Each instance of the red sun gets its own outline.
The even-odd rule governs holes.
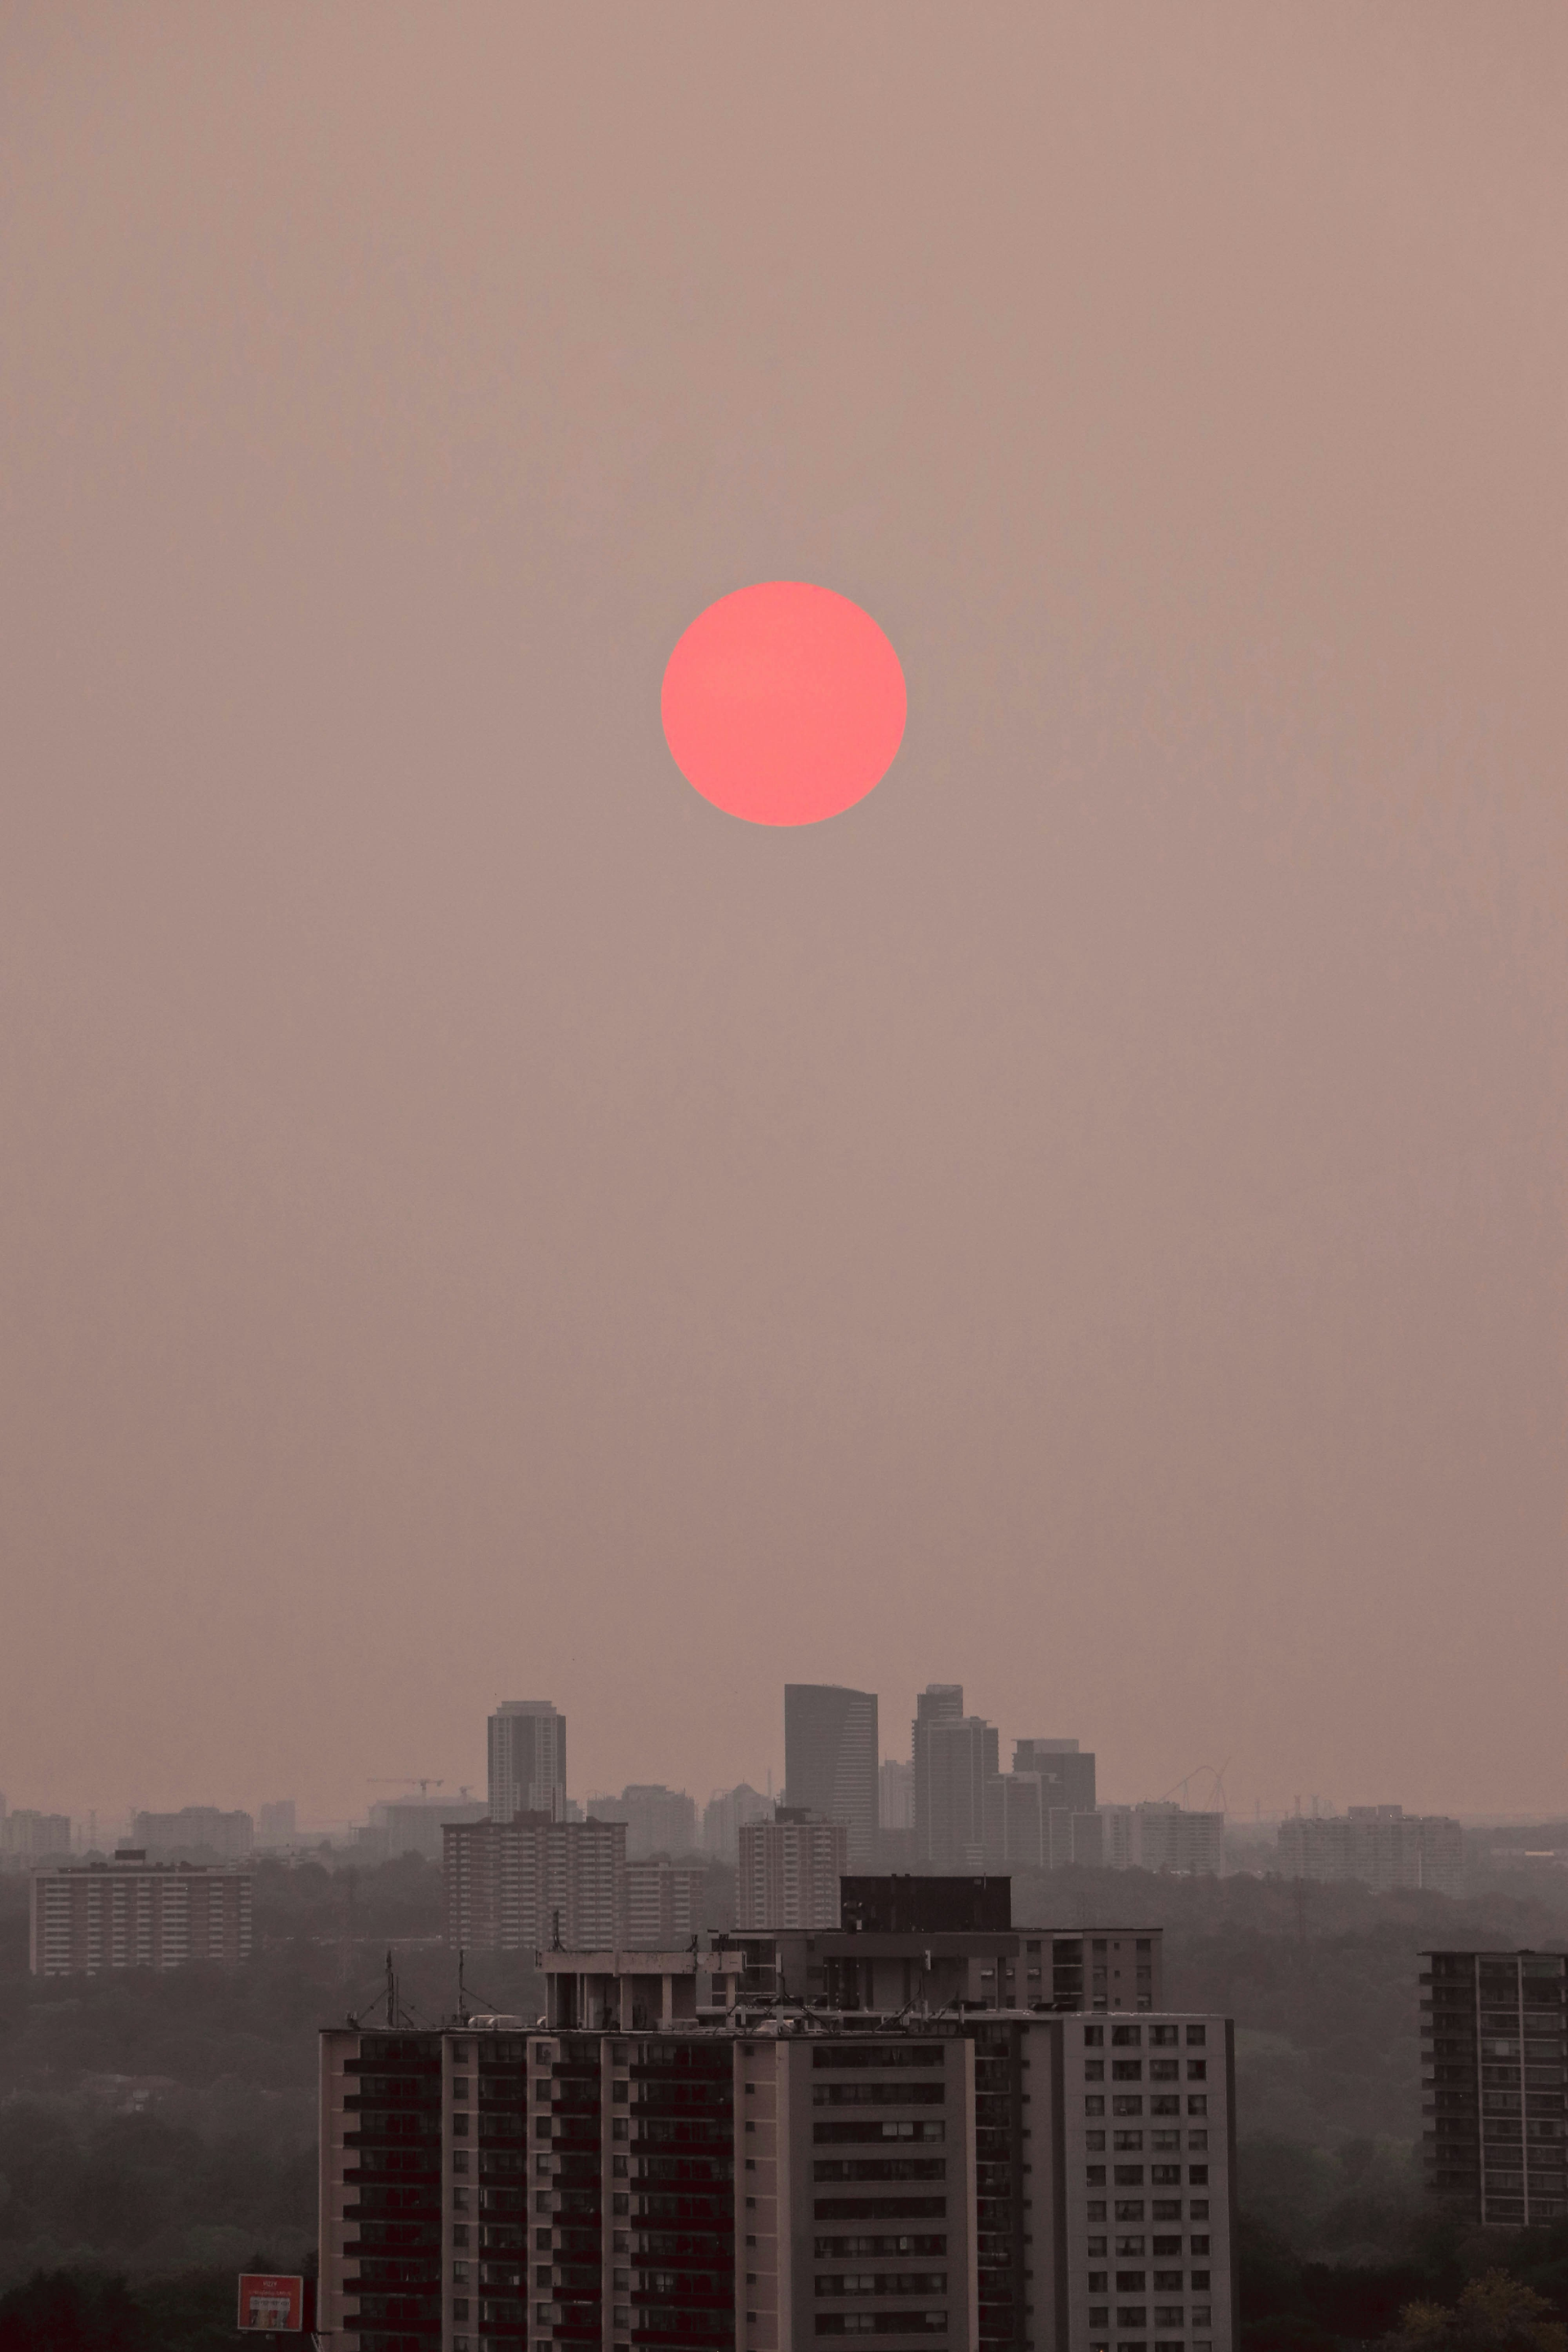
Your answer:
[[[819,585],[771,581],[735,591],[701,612],[679,639],[665,672],[660,706],[666,737],[678,767],[698,792],[722,810],[754,823],[780,826],[808,824],[836,815],[868,795],[891,764],[904,731],[907,702],[903,673],[890,642],[868,614],[848,599]]]

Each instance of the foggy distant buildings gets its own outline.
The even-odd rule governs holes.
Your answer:
[[[1093,1753],[1081,1750],[1078,1738],[1019,1738],[1015,1743],[1013,1772],[1038,1777],[1042,1786],[1042,1794],[1051,1811],[1088,1814],[1096,1811],[1096,1759]]]
[[[442,1860],[444,1827],[450,1822],[472,1822],[488,1817],[486,1805],[475,1800],[442,1801],[438,1796],[426,1795],[377,1802],[371,1807],[369,1823],[352,1832],[353,1851],[374,1860],[395,1860],[411,1852],[426,1860]]]
[[[780,1806],[772,1820],[745,1825],[740,1832],[735,1916],[737,1931],[837,1927],[840,1916],[840,1878],[848,1869],[848,1831],[843,1823],[826,1822],[802,1809]]]
[[[790,1808],[805,1810],[846,1828],[850,1868],[870,1870],[877,1857],[879,1814],[878,1696],[839,1685],[784,1685],[785,1797]]]
[[[259,1845],[286,1845],[293,1842],[297,1834],[296,1804],[292,1798],[261,1804],[257,1819],[257,1839]]]
[[[503,1822],[520,1811],[542,1812],[556,1820],[565,1819],[566,1757],[566,1720],[550,1701],[503,1701],[488,1722],[488,1809],[490,1819]]]
[[[1568,2055],[1568,1957],[1529,1950],[1514,1953],[1444,1950],[1423,1953],[1420,1986],[1425,2164],[1428,2187],[1484,2229],[1560,2225],[1568,2213],[1564,2084]]]
[[[601,1794],[588,1800],[589,1817],[600,1821],[623,1822],[626,1827],[626,1854],[633,1859],[659,1854],[691,1854],[698,1850],[695,1802],[685,1790],[672,1790],[663,1784],[627,1784],[618,1798]]]
[[[30,1967],[34,1976],[60,1977],[140,1968],[165,1971],[198,1961],[238,1963],[251,1951],[253,1881],[249,1873],[238,1869],[153,1861],[140,1850],[120,1849],[113,1859],[35,1869],[30,1889]]]
[[[251,1858],[256,1842],[253,1816],[242,1811],[225,1811],[210,1806],[187,1806],[174,1813],[138,1812],[134,1815],[133,1843],[153,1860],[186,1857],[201,1860],[244,1861]]]
[[[563,1822],[541,1809],[513,1813],[510,1819],[448,1824],[444,1829],[443,1887],[447,1944],[452,1948],[529,1951],[560,1941],[571,1945],[616,1945],[624,1937],[627,1905],[626,1824],[591,1820],[579,1823]]]
[[[1055,1790],[1050,1781],[1038,1773],[1016,1771],[989,1780],[985,1791],[985,1868],[994,1871],[1049,1871],[1071,1866],[1103,1867],[1102,1824],[1097,1810],[1071,1811],[1051,1802]]]
[[[732,1866],[737,1863],[739,1830],[747,1822],[772,1818],[773,1800],[743,1782],[728,1790],[716,1791],[703,1811],[702,1847],[710,1855]]]
[[[71,1850],[72,1826],[68,1816],[24,1808],[7,1811],[0,1799],[0,1856],[18,1868],[47,1858],[68,1857]]]
[[[702,1866],[674,1863],[663,1857],[657,1859],[626,1863],[624,1941],[631,1947],[664,1951],[688,1945],[703,1926],[702,1912],[707,1874]]]
[[[985,1868],[986,1785],[999,1772],[999,1734],[981,1717],[963,1714],[962,1685],[931,1684],[919,1696],[911,1734],[916,1866],[937,1872],[964,1873]]]
[[[1100,1808],[1104,1867],[1114,1869],[1136,1869],[1187,1874],[1223,1874],[1225,1815],[1218,1811],[1192,1811],[1172,1801],[1159,1801],[1130,1805],[1103,1805]]]
[[[879,1777],[879,1826],[882,1831],[913,1832],[914,1822],[913,1800],[913,1764],[889,1758],[880,1764]]]
[[[447,1945],[457,1949],[531,1951],[553,1948],[644,1946],[660,1948],[687,1946],[701,1926],[706,1868],[658,1859],[628,1860],[626,1823],[595,1819],[569,1823],[538,1811],[515,1815],[508,1822],[448,1822],[444,1829],[443,1885]]]
[[[1422,1888],[1455,1896],[1462,1892],[1464,1870],[1463,1833],[1458,1821],[1447,1817],[1410,1817],[1397,1805],[1352,1806],[1343,1817],[1290,1817],[1281,1822],[1278,1835],[1279,1868],[1287,1878],[1357,1882],[1376,1892]]]

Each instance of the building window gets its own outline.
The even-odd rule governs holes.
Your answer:
[[[1189,2023],[1185,2030],[1185,2037],[1188,2046],[1204,2046],[1206,2042],[1206,2029],[1205,2025]]]
[[[1206,2061],[1189,2059],[1187,2063],[1187,2076],[1190,2082],[1206,2080]]]

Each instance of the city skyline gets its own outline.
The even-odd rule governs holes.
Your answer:
[[[516,1689],[552,1688],[596,1779],[710,1788],[767,1771],[756,1695],[777,1681],[841,1681],[901,1706],[934,1674],[963,1683],[1005,1728],[1077,1721],[1131,1798],[1229,1759],[1235,1808],[1316,1790],[1447,1813],[1568,1805],[1554,1643],[1515,1632],[1562,1622],[1564,1071],[1567,671],[1561,658],[1563,334],[1555,14],[1312,9],[1115,14],[1004,5],[960,71],[951,11],[628,16],[610,39],[565,15],[419,12],[385,41],[372,13],[191,11],[165,47],[140,10],[22,10],[6,211],[8,525],[7,1297],[0,1355],[10,1580],[0,1786],[50,1811],[283,1794],[346,1818],[371,1775],[483,1777],[469,1726]],[[848,598],[897,649],[909,720],[885,781],[831,823],[776,829],[728,818],[685,782],[660,725],[660,680],[692,619],[747,583],[796,580]]]

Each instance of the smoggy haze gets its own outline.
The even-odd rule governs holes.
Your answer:
[[[1563,1705],[1564,650],[1564,15],[1555,5],[1026,6],[78,8],[57,0],[4,15],[5,593],[4,1647],[0,1782],[16,1804],[300,1801],[303,1811],[363,1811],[372,1773],[483,1780],[483,1717],[498,1696],[550,1696],[571,1717],[575,1785],[713,1784],[782,1768],[781,1683],[834,1678],[879,1691],[888,1753],[927,1679],[955,1679],[1005,1733],[1076,1733],[1099,1751],[1104,1795],[1142,1797],[1227,1756],[1233,1806],[1310,1791],[1460,1811],[1568,1804]],[[794,834],[736,824],[682,782],[659,730],[658,678],[679,633],[716,595],[773,576],[824,581],[877,617],[908,676],[909,732],[886,783],[843,818]]]

